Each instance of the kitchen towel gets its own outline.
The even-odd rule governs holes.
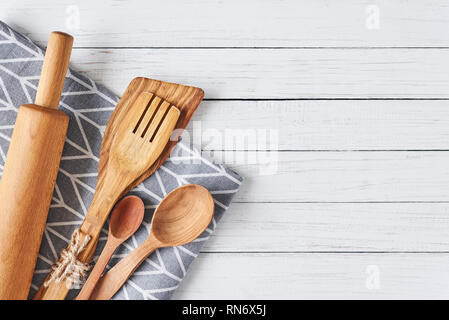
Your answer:
[[[92,199],[97,177],[97,167],[102,137],[108,120],[119,99],[105,88],[73,70],[68,70],[59,109],[70,115],[70,122],[52,202],[34,275],[30,297],[34,295],[51,269],[52,264],[58,260],[60,253],[70,242],[71,234],[81,223]],[[215,201],[215,214],[211,225],[198,239],[184,246],[160,249],[150,255],[113,299],[169,299],[179,285],[191,263],[199,253],[201,248],[230,204],[241,183],[242,179],[238,174],[201,156],[198,151],[180,142],[175,148],[170,157],[157,172],[129,193],[141,197],[146,205],[144,222],[136,234],[118,249],[110,263],[110,267],[145,240],[149,234],[151,218],[155,208],[168,192],[183,184],[193,183],[203,185],[212,193]],[[2,172],[19,105],[33,103],[39,79],[44,55],[44,51],[25,36],[18,33],[0,20],[0,168]],[[98,257],[106,241],[108,226],[105,224],[95,256]],[[73,288],[68,295],[69,299],[74,297],[78,291]]]

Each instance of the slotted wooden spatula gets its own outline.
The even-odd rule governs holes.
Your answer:
[[[151,93],[142,92],[131,108],[127,109],[125,114],[119,116],[112,122],[107,125],[112,129],[109,133],[113,135],[109,151],[108,162],[99,170],[96,190],[92,202],[83,224],[81,231],[90,235],[97,235],[105,221],[109,212],[117,199],[130,184],[144,173],[158,158],[167,144],[179,118],[180,111],[174,106]]]
[[[83,243],[85,239],[91,238],[84,250],[79,253],[77,257],[80,262],[88,262],[92,256],[103,225],[114,204],[123,193],[151,167],[160,156],[167,144],[180,116],[180,110],[168,102],[151,93],[142,92],[128,108],[119,109],[109,121],[105,136],[107,144],[103,143],[100,158],[100,166],[95,194],[89,209],[80,228],[79,243]],[[65,281],[50,282],[48,287],[42,287],[34,299],[64,299],[68,290]],[[103,162],[106,156],[107,161]]]

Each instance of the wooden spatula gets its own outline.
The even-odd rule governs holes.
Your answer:
[[[79,242],[83,243],[88,235],[91,239],[77,258],[80,262],[86,262],[91,259],[102,227],[111,209],[120,196],[154,164],[166,146],[180,116],[179,109],[152,93],[142,92],[129,108],[118,110],[108,123],[105,139],[109,144],[102,144],[100,159],[107,157],[107,162],[100,166],[95,194],[90,207],[80,228],[80,237]],[[35,298],[56,299],[64,299],[68,290],[65,281],[60,282],[51,282],[47,288],[43,287]]]

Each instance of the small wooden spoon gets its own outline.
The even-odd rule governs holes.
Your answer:
[[[128,196],[118,202],[111,215],[108,238],[105,246],[87,281],[78,295],[74,300],[88,300],[93,291],[105,268],[118,246],[129,238],[133,234],[137,231],[143,220],[144,214],[144,205],[141,199],[136,196]]]
[[[214,211],[214,201],[208,190],[201,186],[192,184],[180,187],[168,194],[159,205],[154,214],[149,237],[137,248],[118,263],[101,278],[90,298],[92,300],[107,300],[114,296],[115,294],[138,267],[152,252],[159,248],[184,245],[196,239],[208,226],[212,219]]]

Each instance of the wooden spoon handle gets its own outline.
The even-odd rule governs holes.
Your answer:
[[[73,37],[65,33],[59,32],[52,32],[48,44],[45,56],[37,92],[35,100],[35,104],[46,107],[56,109],[58,108],[59,103],[70,58],[73,41]]]
[[[78,295],[74,300],[88,300],[94,290],[96,285],[113,254],[117,248],[120,244],[120,242],[114,241],[107,241],[107,242],[97,262],[96,263],[94,268],[90,274],[89,277],[83,286],[82,289]]]
[[[141,245],[125,257],[103,276],[98,282],[93,293],[92,293],[89,300],[107,300],[113,297],[144,260],[155,250],[160,247],[160,244],[156,241],[147,240]]]

